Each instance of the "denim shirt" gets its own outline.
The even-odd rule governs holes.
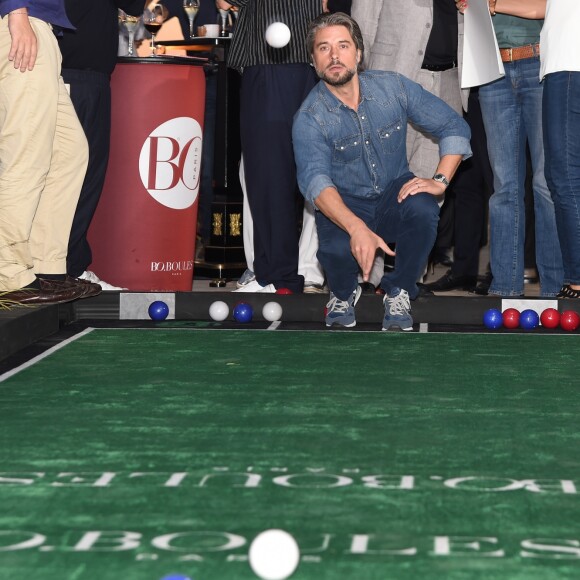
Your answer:
[[[27,8],[29,16],[39,19],[49,24],[63,28],[74,29],[66,14],[64,4],[64,0],[0,0],[0,15],[3,19],[9,12],[22,8]],[[86,0],[87,2],[94,0]]]
[[[334,187],[341,195],[374,198],[380,196],[394,180],[409,172],[406,151],[407,120],[438,140],[440,155],[461,154],[464,160],[471,156],[469,126],[457,113],[441,100],[425,90],[420,85],[397,73],[381,71],[367,71],[359,74],[361,99],[357,112],[345,105],[331,93],[324,82],[318,82],[294,117],[293,139],[299,186],[304,198],[313,202],[325,188]]]

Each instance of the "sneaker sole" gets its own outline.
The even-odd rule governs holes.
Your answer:
[[[338,322],[334,322],[330,323],[331,324],[326,323],[326,327],[329,328],[333,326],[334,325],[336,325],[343,328],[351,328],[356,326],[356,321],[352,322],[354,323],[348,324],[342,324]]]
[[[324,288],[308,287],[304,287],[303,293],[308,294],[326,294],[327,290]]]
[[[382,327],[382,331],[388,331],[392,329],[397,329],[401,331],[407,332],[413,330],[413,326],[407,327],[404,328],[399,325],[394,323],[386,327],[384,326]]]

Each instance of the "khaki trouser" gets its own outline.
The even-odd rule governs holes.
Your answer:
[[[34,70],[21,73],[8,59],[11,42],[7,16],[0,20],[0,291],[16,290],[34,281],[36,273],[61,274],[66,273],[66,254],[71,225],[86,169],[88,158],[87,142],[60,74],[61,55],[51,27],[39,19],[29,18],[38,40],[38,55]]]

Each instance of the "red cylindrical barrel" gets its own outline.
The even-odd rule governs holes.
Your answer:
[[[197,198],[199,190],[205,102],[205,75],[202,67],[193,65],[184,58],[168,57],[125,59],[117,65],[111,81],[112,95],[112,121],[110,158],[103,192],[89,231],[89,241],[93,254],[92,270],[109,283],[133,290],[190,291],[192,286],[197,213]]]

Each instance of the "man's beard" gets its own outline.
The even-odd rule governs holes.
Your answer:
[[[343,86],[349,82],[353,78],[356,73],[356,69],[350,69],[346,68],[344,72],[338,76],[331,77],[327,75],[326,70],[320,71],[316,70],[317,74],[323,81],[332,86]],[[330,66],[338,64],[342,65],[342,63],[338,62]]]

